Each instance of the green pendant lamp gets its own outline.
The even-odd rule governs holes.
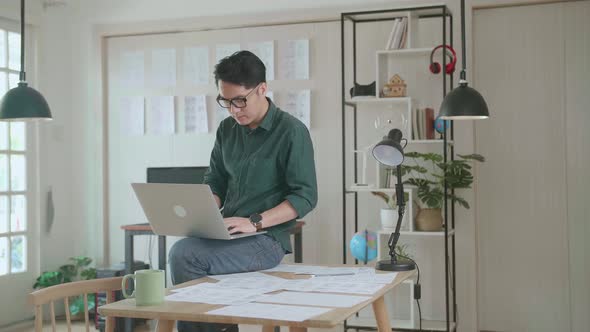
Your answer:
[[[21,0],[21,60],[20,81],[17,86],[6,93],[0,102],[0,121],[46,120],[51,120],[52,116],[49,106],[42,94],[27,85],[26,81],[25,66],[25,0]]]
[[[462,55],[462,69],[460,76],[459,86],[446,95],[441,105],[439,117],[443,119],[456,120],[466,120],[485,119],[489,118],[489,113],[487,105],[482,95],[473,88],[469,87],[466,78],[466,53],[465,30],[465,0],[461,0]]]

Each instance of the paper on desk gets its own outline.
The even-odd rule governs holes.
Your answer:
[[[191,288],[175,292],[165,298],[168,301],[176,301],[198,303],[233,305],[248,303],[253,301],[263,294],[260,290],[254,289],[248,289],[226,288],[219,287],[212,283],[203,283],[195,285],[189,287]]]
[[[223,290],[232,289],[238,289],[253,290],[260,294],[268,293],[284,289],[289,280],[276,278],[278,280],[253,278],[239,278],[241,279],[228,278],[215,283],[207,283],[211,286],[205,286],[205,288],[213,290],[216,286]],[[202,284],[198,284],[181,288],[173,289],[172,292],[182,292],[194,290],[198,290],[203,288]]]
[[[218,280],[220,280],[232,278],[251,278],[272,279],[279,279],[284,280],[284,279],[263,273],[259,272],[248,272],[244,273],[235,273],[231,274],[215,275],[208,275],[208,277]]]
[[[344,274],[348,276],[361,272],[364,270],[373,270],[368,268],[350,267],[330,267],[307,265],[291,265],[281,264],[271,269],[265,270],[263,271],[268,272],[288,272],[298,274],[323,275],[339,275]]]
[[[383,284],[387,284],[392,283],[398,273],[378,273],[380,274],[366,275],[360,274],[344,276],[338,276],[322,277],[322,279],[326,279],[326,281],[335,282],[349,282],[362,283]]]
[[[342,293],[353,294],[372,295],[384,287],[384,284],[359,282],[353,282],[349,281],[347,282],[341,281],[333,282],[335,281],[325,280],[329,278],[311,278],[313,279],[291,280],[283,285],[285,290],[310,292],[333,293]]]
[[[277,303],[299,305],[319,306],[328,307],[351,307],[369,299],[371,297],[354,295],[346,295],[319,293],[292,292],[288,291],[275,294],[261,295],[254,300],[258,302]]]
[[[244,305],[234,305],[225,307],[207,312],[207,314],[216,315],[242,317],[256,318],[276,320],[303,321],[330,311],[332,309],[325,308],[294,306],[272,304],[252,303]]]

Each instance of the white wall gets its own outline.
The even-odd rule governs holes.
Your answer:
[[[146,31],[158,31],[185,28],[236,26],[248,24],[328,17],[338,18],[341,11],[430,3],[425,1],[326,0],[276,1],[255,0],[249,1],[219,1],[203,8],[200,1],[184,0],[167,1],[165,7],[160,0],[85,0],[77,1],[71,0],[66,7],[52,7],[42,10],[39,3],[35,3],[39,36],[39,87],[51,105],[55,120],[43,127],[40,139],[42,152],[41,191],[47,193],[49,186],[53,188],[56,215],[52,233],[41,237],[41,268],[52,268],[60,264],[70,255],[87,254],[101,261],[103,252],[102,233],[103,214],[102,201],[102,127],[100,50],[97,36],[99,32],[109,31],[115,34]],[[457,277],[460,326],[465,331],[475,330],[476,324],[475,232],[473,209],[468,211],[457,209]],[[456,126],[457,153],[473,152],[473,129],[471,123],[461,123]],[[452,0],[449,5],[455,16],[455,45],[459,46],[459,1]],[[340,257],[341,246],[340,239],[334,239],[333,252],[324,252],[322,257]],[[0,14],[15,15],[16,5]],[[468,10],[467,23],[470,34],[470,10]],[[236,16],[227,16],[229,7]],[[210,18],[223,15],[223,20]],[[465,196],[469,199],[473,196],[469,191]],[[487,1],[476,1],[480,4]]]

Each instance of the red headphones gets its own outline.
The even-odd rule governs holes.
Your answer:
[[[430,64],[429,68],[432,73],[436,74],[440,73],[441,69],[441,65],[437,62],[433,62],[433,57],[436,50],[440,48],[445,48],[445,54],[451,59],[450,63],[446,63],[445,73],[450,74],[454,73],[457,60],[456,53],[454,49],[450,46],[446,45],[439,45],[434,48],[431,52],[430,59]]]

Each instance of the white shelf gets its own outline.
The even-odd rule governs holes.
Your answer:
[[[425,231],[400,231],[400,234],[404,236],[418,236],[439,237],[444,237],[445,233],[444,231],[429,232]],[[394,230],[386,230],[381,229],[377,233],[381,235],[387,235],[391,234]],[[448,236],[454,235],[455,231],[456,230],[452,229],[448,231]]]
[[[353,326],[372,327],[376,328],[377,326],[376,322],[373,318],[355,317],[353,316],[347,320],[347,324],[349,327]],[[405,329],[418,329],[419,327],[418,323],[411,320],[390,319],[391,324],[392,328]],[[422,329],[425,330],[446,331],[446,321],[422,320]],[[456,326],[455,322],[450,322],[450,330],[454,331]]]
[[[357,96],[359,97],[354,97],[346,100],[345,103],[349,105],[368,104],[406,104],[412,101],[412,97],[399,97],[381,98],[369,96]]]
[[[376,51],[377,55],[404,55],[413,56],[422,54],[426,54],[429,55],[434,47],[433,45],[433,47],[423,48],[408,48],[400,49],[384,50],[380,50]]]

